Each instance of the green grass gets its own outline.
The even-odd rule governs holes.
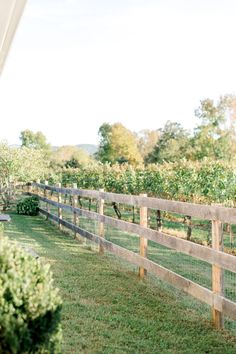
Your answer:
[[[53,225],[40,217],[30,217],[11,214],[12,220],[6,227],[5,233],[10,239],[18,241],[31,247],[40,255],[42,260],[51,264],[54,275],[55,283],[59,288],[64,302],[62,316],[62,323],[64,336],[63,353],[167,353],[171,354],[184,353],[220,353],[232,354],[236,352],[236,338],[226,331],[215,331],[208,320],[207,308],[197,302],[151,277],[144,281],[140,281],[137,276],[136,268],[125,263],[110,255],[101,256],[60,231]]]
[[[148,243],[148,258],[153,261],[183,276],[188,279],[193,281],[209,289],[212,289],[212,266],[208,263],[168,248],[150,241]],[[135,252],[139,252],[139,237],[133,234],[121,231],[111,227],[107,226],[105,228],[105,235],[106,239],[125,248]],[[226,298],[236,302],[236,274],[228,271],[224,271],[224,291]],[[195,239],[204,240],[209,232],[209,222],[205,220],[202,221],[194,219],[193,222],[202,225],[201,229],[194,228],[195,235]],[[93,233],[98,233],[98,222],[85,218],[81,217],[79,222],[81,227]],[[177,231],[177,234],[180,238],[187,233],[179,233],[178,223],[169,220],[167,224],[165,221],[165,227],[164,231],[174,235]],[[131,221],[132,217],[132,209],[121,205],[122,215],[123,219]],[[236,322],[226,318],[225,324],[226,328],[232,329],[236,336]],[[106,204],[105,212],[107,215],[114,216],[114,211],[109,204]],[[63,216],[66,220],[71,221],[72,216],[70,212],[63,211]],[[57,214],[57,208],[52,207],[50,212]],[[172,217],[180,219],[180,215],[172,214]],[[85,204],[86,200],[83,199],[83,207],[89,207]],[[95,211],[96,204],[92,204],[93,210]],[[224,233],[224,240],[226,240],[228,235]],[[93,244],[88,241],[87,244],[92,246],[94,248]],[[136,220],[138,223],[138,215],[136,215]],[[179,224],[182,228],[184,226]],[[137,214],[138,208],[135,213]],[[209,310],[205,310],[209,313]]]
[[[168,248],[151,241],[148,241],[148,258],[153,261],[209,289],[212,289],[212,268],[210,264],[192,257]],[[106,239],[116,244],[135,252],[139,252],[139,237],[133,234],[121,231],[117,229],[107,226],[105,226],[105,235]],[[236,274],[231,272],[225,271],[224,285],[226,297],[233,301],[236,301],[236,293],[235,289],[236,281]],[[98,233],[98,222],[93,221],[86,218],[80,217],[80,226],[89,231],[94,233]],[[70,222],[72,217],[70,212],[63,211],[63,217]],[[177,225],[170,222],[169,229],[169,233],[172,234],[177,230],[173,228]],[[112,210],[106,207],[106,214],[112,215]],[[51,208],[51,212],[57,214],[57,208]],[[230,327],[236,328],[234,322]],[[201,238],[201,232],[199,236]]]

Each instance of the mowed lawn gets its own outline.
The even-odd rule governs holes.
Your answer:
[[[187,306],[189,300],[178,291],[174,291],[163,284],[150,278],[144,281],[139,280],[135,267],[129,266],[111,255],[101,255],[75,240],[41,217],[20,216],[15,213],[11,214],[12,220],[5,228],[5,235],[10,238],[28,246],[38,253],[42,261],[50,263],[54,276],[56,286],[60,289],[60,293],[63,299],[62,323],[64,340],[63,345],[63,353],[190,353],[214,353],[225,354],[236,353],[236,338],[226,331],[217,331],[213,329],[209,321],[196,310]]]

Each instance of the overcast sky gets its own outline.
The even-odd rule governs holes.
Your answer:
[[[147,128],[154,129],[162,127],[167,120],[178,121],[186,128],[191,129],[197,124],[193,112],[198,106],[201,99],[208,97],[216,99],[222,94],[236,93],[236,0],[29,0],[20,24],[0,81],[0,105],[1,119],[0,140],[6,139],[10,144],[19,143],[19,135],[22,130],[29,129],[43,132],[51,144],[58,145],[88,143],[98,143],[98,127],[104,122],[120,122],[130,129],[136,131]]]

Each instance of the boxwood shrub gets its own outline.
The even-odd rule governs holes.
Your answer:
[[[29,215],[34,216],[38,214],[39,210],[39,198],[36,196],[31,196],[29,197],[25,197],[20,200],[19,201],[17,204],[17,213],[20,214]]]
[[[11,243],[6,237],[1,237],[0,242],[0,353],[11,353],[15,354],[32,353],[60,353],[61,332],[60,315],[62,303],[57,289],[54,287],[51,273],[48,265],[43,264],[28,254],[20,247]]]

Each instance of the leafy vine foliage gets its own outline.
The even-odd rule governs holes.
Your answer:
[[[56,174],[51,175],[50,180],[51,185],[60,181],[65,186],[71,186],[75,182],[80,189],[96,189],[103,188],[109,192],[129,194],[135,194],[146,193],[150,196],[168,199],[200,203],[221,203],[228,206],[235,206],[236,194],[236,172],[231,164],[220,161],[214,161],[207,159],[200,162],[191,162],[184,160],[174,163],[166,163],[159,165],[155,164],[144,167],[135,168],[127,164],[120,165],[118,164],[113,165],[105,164],[89,166],[77,169],[66,169],[62,170],[60,175]]]

